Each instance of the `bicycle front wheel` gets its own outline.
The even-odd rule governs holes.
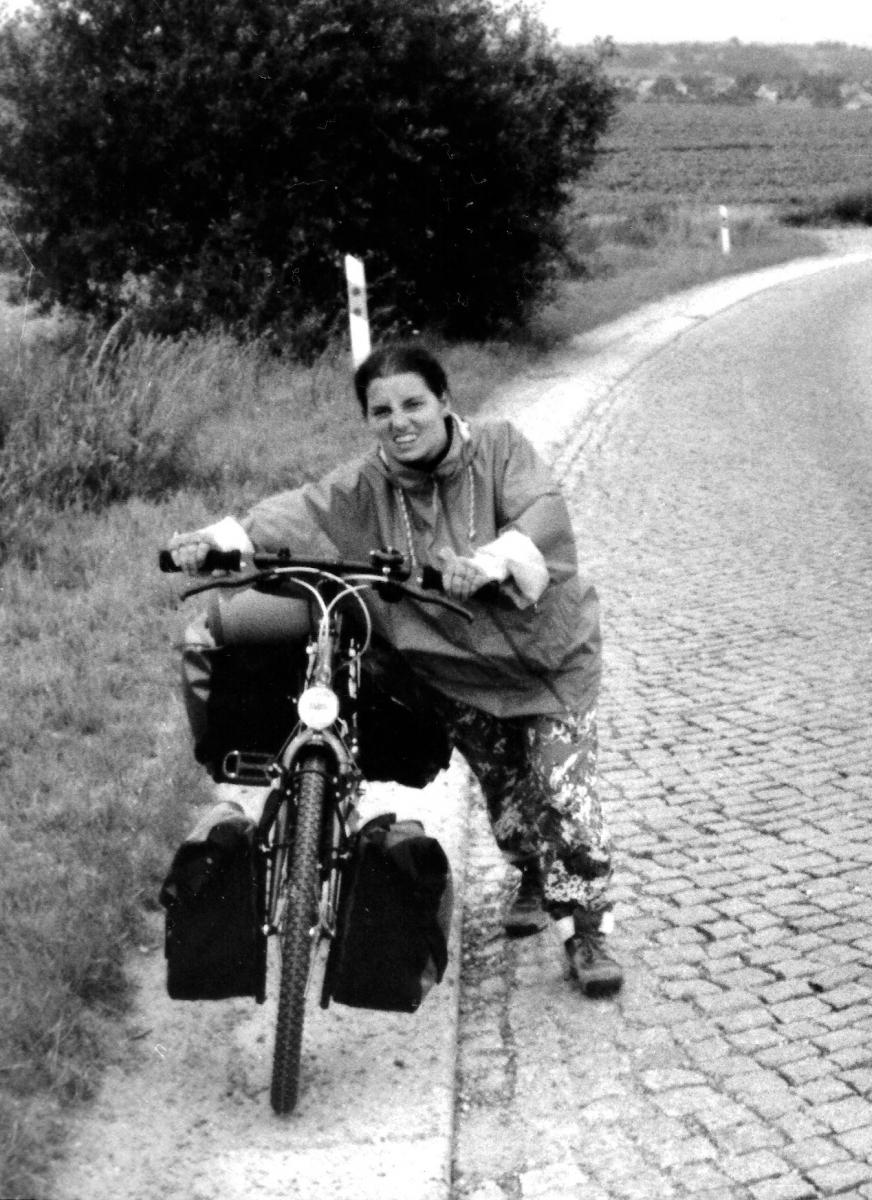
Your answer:
[[[298,1098],[300,1065],[306,991],[315,944],[318,912],[319,870],[318,856],[329,773],[329,758],[323,751],[314,749],[302,755],[299,764],[299,791],[281,934],[281,965],[276,1034],[271,1091],[271,1104],[277,1114],[287,1114],[293,1110]]]

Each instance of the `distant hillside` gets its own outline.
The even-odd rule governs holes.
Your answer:
[[[726,43],[616,44],[614,55],[606,60],[606,70],[627,97],[648,100],[685,100],[720,103],[786,102],[827,107],[866,107],[872,105],[872,49],[838,42],[823,42],[810,45],[743,43],[735,38]]]

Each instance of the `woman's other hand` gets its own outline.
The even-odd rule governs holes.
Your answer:
[[[168,548],[177,567],[191,574],[195,574],[201,570],[206,555],[210,549],[218,549],[217,542],[208,528],[198,530],[174,533],[168,544]]]
[[[238,550],[244,555],[252,554],[254,548],[245,530],[235,518],[226,517],[212,525],[188,532],[174,533],[168,544],[168,548],[176,565],[181,569],[191,574],[195,574],[202,570],[207,553],[213,549],[223,551]]]
[[[490,576],[470,558],[458,556],[452,549],[447,548],[438,552],[441,564],[443,586],[446,594],[457,600],[464,600],[492,580]]]

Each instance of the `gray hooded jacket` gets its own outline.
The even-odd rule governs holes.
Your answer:
[[[551,475],[530,444],[508,421],[468,424],[451,415],[454,425],[449,451],[433,470],[395,469],[375,450],[356,463],[338,468],[320,481],[267,498],[255,506],[242,523],[257,550],[290,549],[292,553],[366,559],[371,549],[396,546],[416,565],[440,566],[438,552],[447,546],[468,557],[509,530],[517,530],[537,547],[547,567],[547,584],[535,604],[520,601],[510,579],[503,587],[505,603],[466,602],[476,618],[471,624],[445,610],[411,601],[390,605],[374,598],[370,604],[376,630],[394,646],[423,681],[447,696],[502,717],[584,710],[596,701],[601,662],[598,600],[593,586],[579,577],[575,540],[566,504]]]

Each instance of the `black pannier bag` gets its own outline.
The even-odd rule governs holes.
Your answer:
[[[437,839],[426,836],[419,821],[397,821],[394,814],[386,814],[366,823],[353,840],[351,854],[343,873],[337,929],[328,954],[321,1004],[326,1008],[331,1000],[348,1006],[410,1013],[416,1011],[432,986],[442,980],[448,961],[447,945],[453,904],[453,890],[448,859]]]
[[[216,643],[208,616],[202,613],[185,631],[182,653],[182,692],[193,739],[195,756],[217,782],[226,781],[223,766],[225,755],[234,750],[257,754],[277,754],[296,722],[296,697],[304,677],[305,642],[301,640],[284,644],[221,645]]]
[[[357,709],[360,746],[359,765],[367,781],[388,781],[415,788],[425,787],[450,763],[451,745],[445,723],[435,711],[425,691],[398,653],[383,643],[376,643],[363,659],[361,686]]]
[[[201,819],[176,852],[159,897],[166,910],[165,941],[168,995],[175,1000],[217,1000],[235,996],[253,996],[259,1004],[265,1000],[266,974],[266,938],[261,923],[265,883],[263,863],[256,844],[256,825],[238,804],[227,802],[215,806]]]

